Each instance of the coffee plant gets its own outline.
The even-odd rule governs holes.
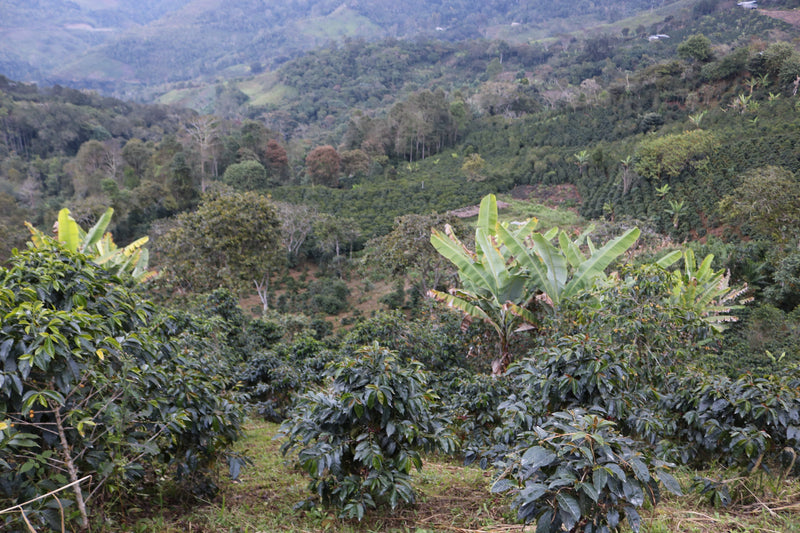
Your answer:
[[[177,335],[177,321],[157,317],[154,306],[136,296],[127,282],[89,260],[86,256],[67,250],[47,239],[37,247],[13,254],[8,267],[0,270],[0,401],[0,507],[10,507],[79,480],[91,473],[91,480],[71,486],[72,506],[66,505],[66,517],[60,517],[58,509],[44,499],[25,509],[27,519],[37,526],[59,528],[63,518],[87,528],[90,509],[170,477],[192,493],[214,491],[213,468],[239,436],[243,414],[239,397],[226,366],[194,351],[194,343]],[[12,528],[21,515],[5,514],[4,527]],[[230,465],[235,472],[242,463],[237,456]]]
[[[579,410],[553,413],[530,431],[521,434],[514,449],[494,461],[498,474],[491,488],[492,492],[511,492],[514,496],[512,506],[517,509],[518,518],[526,523],[535,521],[537,533],[581,532],[586,533],[605,533],[621,531],[625,520],[634,532],[640,531],[641,519],[637,509],[647,502],[657,503],[660,496],[659,480],[670,492],[681,494],[680,484],[667,472],[668,464],[649,458],[636,450],[632,440],[622,436],[616,431],[614,423],[596,414]]]
[[[494,432],[501,423],[502,418],[499,406],[507,400],[513,389],[513,383],[507,379],[502,379],[484,374],[474,374],[462,369],[456,369],[449,372],[445,372],[433,376],[432,383],[441,398],[442,407],[451,421],[453,430],[460,442],[466,465],[478,460],[482,469],[487,467],[487,458],[481,451],[491,446]]]
[[[788,450],[793,456],[800,452],[800,375],[787,369],[787,375],[762,377],[744,375],[737,379],[707,374],[699,370],[688,373],[675,374],[670,377],[669,392],[662,395],[660,402],[662,411],[672,414],[673,420],[671,430],[676,446],[671,450],[677,460],[696,465],[704,464],[710,461],[721,461],[726,465],[743,467],[752,472],[760,468],[766,468],[783,452]]]
[[[281,432],[286,439],[281,449],[284,455],[297,453],[298,464],[312,477],[309,488],[323,504],[338,508],[342,517],[361,519],[367,509],[388,504],[392,509],[403,503],[414,503],[415,495],[410,483],[411,468],[423,468],[420,452],[438,450],[451,454],[456,448],[455,439],[446,428],[448,421],[432,413],[431,407],[436,398],[427,388],[427,375],[420,362],[401,363],[397,354],[375,344],[350,352],[344,352],[340,360],[332,362],[326,370],[327,386],[300,396],[291,418],[282,423]]]
[[[321,342],[309,336],[298,337],[294,342],[278,344],[270,350],[258,353],[244,364],[239,375],[244,387],[248,392],[251,403],[257,414],[267,420],[278,422],[284,421],[293,404],[296,395],[303,393],[309,388],[320,384],[324,377],[325,366],[337,357],[337,353],[329,349]]]
[[[456,367],[469,368],[478,366],[474,361],[470,361],[465,357],[472,337],[480,330],[474,326],[462,330],[462,319],[457,313],[445,312],[412,320],[400,311],[381,312],[355,325],[345,338],[343,344],[346,349],[353,350],[360,346],[376,341],[388,348],[397,352],[401,360],[407,361],[413,359],[420,361],[431,371],[447,371]]]

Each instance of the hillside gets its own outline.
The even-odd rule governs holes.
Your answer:
[[[407,38],[421,36],[452,41],[482,37],[501,38],[514,42],[547,38],[582,28],[614,22],[674,2],[643,0],[622,0],[610,6],[601,2],[536,1],[519,3],[502,0],[475,3],[412,0],[401,5],[385,0],[375,2],[305,1],[265,3],[260,0],[239,0],[233,3],[203,0],[177,0],[169,2],[71,2],[48,0],[36,3],[6,2],[0,33],[0,72],[15,79],[93,87],[120,94],[158,82],[238,76],[256,69],[270,69],[315,47],[345,38]]]
[[[798,532],[800,453],[800,40],[793,0],[765,2],[768,11],[745,9],[730,0],[658,2],[443,2],[179,1],[166,3],[93,0],[71,2],[7,3],[21,57],[8,49],[0,57],[24,71],[74,76],[76,86],[33,84],[0,75],[0,504],[0,530],[19,531],[483,531],[701,533]],[[135,103],[84,88],[91,82],[109,92],[159,100],[158,104]]]

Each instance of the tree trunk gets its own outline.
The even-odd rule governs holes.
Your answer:
[[[74,483],[73,490],[75,494],[77,506],[81,516],[80,525],[82,530],[89,530],[89,524],[88,515],[82,492],[80,486],[77,482],[79,479],[78,471],[71,455],[71,449],[69,445],[63,425],[63,421],[60,412],[60,406],[50,402],[50,407],[52,408],[55,415],[58,434],[61,442],[63,457],[69,473],[70,481]]]
[[[265,313],[268,311],[268,305],[269,287],[270,275],[268,272],[264,277],[260,283],[256,280],[253,280],[257,293],[262,304],[262,312]]]

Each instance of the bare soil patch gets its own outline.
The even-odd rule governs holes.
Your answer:
[[[529,200],[533,199],[551,208],[563,207],[567,203],[571,203],[577,206],[581,203],[581,198],[575,185],[571,184],[547,185],[537,184],[539,185],[521,185],[514,188],[510,194],[514,199],[523,200]]]
[[[759,12],[764,15],[781,20],[790,24],[794,26],[800,26],[800,10],[782,11],[784,10],[769,10],[759,9]]]

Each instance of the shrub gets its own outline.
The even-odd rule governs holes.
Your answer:
[[[323,279],[309,283],[308,292],[312,308],[328,315],[337,315],[347,308],[347,299],[350,292],[345,282],[341,280],[327,279]]]
[[[502,379],[484,374],[475,374],[463,369],[456,369],[436,375],[433,382],[436,391],[442,399],[442,407],[451,421],[454,432],[461,443],[461,447],[464,452],[465,464],[470,464],[479,459],[481,468],[488,467],[487,459],[481,452],[491,446],[493,433],[503,420],[498,407],[509,398],[514,388],[510,379]]]
[[[281,432],[287,440],[281,447],[284,455],[298,451],[299,465],[313,478],[308,488],[321,498],[322,503],[341,509],[341,516],[361,519],[367,509],[386,504],[393,508],[402,503],[413,503],[415,499],[409,475],[412,466],[421,469],[422,460],[419,452],[437,449],[447,452],[454,452],[455,441],[445,428],[447,421],[431,413],[430,408],[435,396],[425,389],[427,376],[419,362],[401,364],[396,354],[382,348],[377,343],[349,354],[328,366],[327,375],[331,381],[327,387],[301,396],[291,418],[281,426]]]
[[[677,459],[690,464],[703,464],[713,460],[719,460],[728,465],[744,467],[751,471],[764,467],[787,447],[800,453],[800,378],[797,370],[784,369],[787,375],[763,377],[745,375],[735,379],[709,374],[696,370],[671,375],[666,393],[661,396],[661,410],[672,414],[674,421],[671,431],[675,444],[673,451]]]
[[[305,392],[307,388],[320,384],[323,378],[324,369],[327,363],[335,358],[336,354],[326,349],[324,345],[310,336],[301,336],[292,343],[279,344],[271,350],[258,353],[248,360],[240,375],[240,379],[249,393],[252,404],[259,416],[274,422],[280,422],[286,419],[295,399],[295,395]]]
[[[121,279],[88,260],[86,256],[67,251],[48,239],[45,245],[14,254],[7,269],[0,270],[0,363],[4,370],[0,376],[0,508],[33,498],[92,474],[92,480],[73,489],[82,529],[87,527],[89,506],[108,497],[123,498],[130,489],[141,490],[143,486],[170,475],[191,492],[214,492],[212,468],[239,436],[243,413],[225,363],[195,352],[190,337],[174,338],[176,321],[157,319],[152,305],[139,299]],[[33,523],[59,528],[59,513],[42,500],[26,513]],[[242,464],[237,460],[231,464],[234,474]],[[16,517],[6,514],[6,526]]]
[[[624,518],[635,533],[639,531],[641,520],[637,510],[647,501],[654,504],[659,500],[659,479],[670,492],[681,494],[680,484],[666,471],[667,463],[651,460],[634,449],[633,441],[617,434],[614,423],[594,414],[576,410],[555,413],[530,432],[520,435],[520,443],[513,452],[499,459],[495,464],[500,474],[492,485],[492,492],[514,491],[512,506],[518,509],[518,518],[526,522],[537,521],[537,533],[557,533],[565,530],[585,533],[621,531]]]
[[[420,360],[430,371],[446,371],[455,368],[469,368],[473,366],[479,366],[480,362],[469,361],[466,357],[469,341],[482,325],[478,324],[470,327],[465,331],[461,330],[462,318],[455,313],[446,312],[420,319],[410,319],[400,311],[380,312],[370,319],[359,322],[345,337],[343,345],[346,350],[354,350],[358,347],[377,340],[381,345],[397,352],[401,360],[406,361],[413,359]]]

